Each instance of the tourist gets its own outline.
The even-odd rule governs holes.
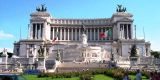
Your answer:
[[[140,70],[138,68],[136,76],[136,80],[142,80],[142,76]]]
[[[158,73],[157,72],[156,70],[154,73],[154,79],[152,80],[160,80],[159,77]]]
[[[150,76],[149,80],[153,80],[154,76],[153,78],[153,72],[150,72]]]
[[[160,73],[159,71],[157,75],[159,80],[160,80]]]
[[[129,75],[128,77],[128,72],[125,72],[123,80],[130,80]]]

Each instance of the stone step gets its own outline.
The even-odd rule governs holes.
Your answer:
[[[81,67],[85,68],[89,68],[87,67],[91,68],[95,68],[104,67],[104,68],[108,65],[106,64],[93,63],[78,63],[68,62],[64,62],[66,63],[61,63],[58,67],[64,68],[68,68],[72,67],[77,68],[83,68]]]

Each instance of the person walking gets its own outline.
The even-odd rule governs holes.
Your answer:
[[[128,72],[125,72],[123,80],[130,80],[129,75],[128,77]]]
[[[136,76],[136,80],[142,80],[142,76],[140,70],[138,68]]]

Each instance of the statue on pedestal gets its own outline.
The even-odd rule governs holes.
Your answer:
[[[81,37],[81,41],[83,45],[86,45],[87,43],[87,38],[86,34],[82,34]]]
[[[47,11],[47,7],[45,7],[45,4],[42,4],[41,7],[37,7],[36,10],[39,12],[43,12]]]
[[[118,7],[116,11],[119,12],[126,12],[126,7],[122,7],[122,5],[117,5]]]
[[[44,57],[44,49],[41,45],[39,51],[38,49],[39,57]]]
[[[86,45],[87,45],[87,35],[85,34],[86,30],[85,26],[83,24],[81,27],[82,34],[81,37],[81,41],[83,46]]]
[[[45,57],[44,52],[45,54],[45,47],[44,49],[43,45],[41,45],[38,51],[39,54],[38,55],[39,59],[38,57],[38,65],[37,69],[40,70],[46,70],[46,68],[45,65],[46,67],[45,62]]]
[[[85,34],[86,30],[86,29],[83,23],[81,27],[82,34]]]

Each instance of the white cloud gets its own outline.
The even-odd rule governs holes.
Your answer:
[[[5,39],[8,38],[6,39],[10,38],[8,39],[13,38],[15,37],[11,34],[3,32],[5,31],[0,30],[0,39]]]
[[[5,49],[7,49],[7,52],[13,52],[13,48],[6,48]],[[4,49],[4,48],[1,48],[0,46],[0,51],[1,53]]]

